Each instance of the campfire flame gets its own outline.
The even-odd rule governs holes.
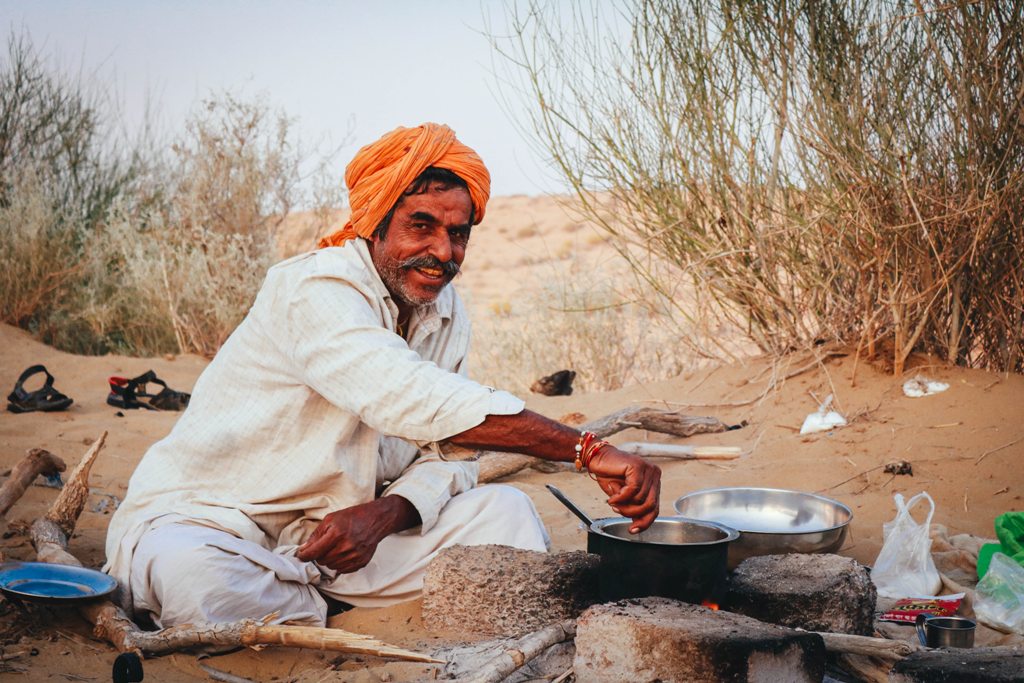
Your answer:
[[[700,605],[717,612],[720,608],[718,604],[709,600],[703,600]]]

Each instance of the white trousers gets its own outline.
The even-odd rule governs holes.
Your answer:
[[[545,552],[551,541],[528,495],[508,485],[486,485],[454,496],[442,510],[436,525],[423,535],[419,527],[384,538],[368,565],[353,573],[339,574],[310,562],[302,562],[294,557],[295,545],[272,550],[212,528],[182,520],[150,529],[142,536],[134,552],[131,569],[131,588],[136,614],[146,614],[160,628],[186,623],[213,623],[262,618],[277,611],[274,623],[288,622],[319,626],[326,624],[327,605],[320,593],[356,606],[381,607],[420,597],[427,563],[445,546],[495,544]]]

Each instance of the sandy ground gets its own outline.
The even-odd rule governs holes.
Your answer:
[[[767,359],[705,369],[663,381],[606,392],[554,398],[529,396],[528,406],[554,418],[576,411],[590,419],[639,403],[749,424],[740,430],[688,439],[691,445],[740,445],[747,453],[739,460],[722,463],[663,461],[662,514],[673,514],[673,500],[686,493],[708,487],[750,485],[818,491],[847,503],[855,513],[843,554],[871,565],[880,547],[882,524],[894,515],[893,495],[928,491],[936,500],[935,522],[957,532],[991,538],[993,518],[1004,511],[1024,509],[1024,377],[950,368],[930,358],[916,357],[903,377],[894,377],[869,363],[840,355],[815,364],[813,356],[799,355],[776,364]],[[100,567],[111,498],[123,496],[131,473],[147,447],[167,433],[179,414],[129,410],[122,416],[105,403],[108,375],[134,376],[152,368],[175,389],[189,391],[207,360],[190,356],[143,359],[116,357],[77,357],[44,347],[16,328],[0,327],[0,377],[5,394],[25,367],[43,362],[56,377],[56,387],[76,400],[64,413],[0,414],[0,471],[12,467],[30,447],[43,447],[59,455],[72,467],[103,429],[109,432],[107,446],[92,471],[92,494],[70,547],[86,566]],[[459,285],[479,308],[509,297],[542,269],[569,267],[581,254],[604,259],[611,251],[594,233],[582,228],[549,199],[513,197],[494,199],[485,229],[478,230]],[[70,609],[0,603],[0,634],[5,652],[37,652],[0,662],[10,680],[109,680],[114,649],[90,638],[88,626]],[[391,663],[372,657],[275,649],[237,652],[203,662],[233,674],[260,681],[368,681],[432,679],[435,670],[427,665]],[[596,517],[605,515],[601,491],[587,478],[574,473],[544,474],[528,470],[506,480],[532,496],[552,536],[554,550],[585,549],[585,535],[577,521],[546,492],[542,484],[554,483]],[[423,629],[417,601],[382,610],[356,609],[334,618],[332,625],[376,636],[393,644],[428,651],[455,638],[454,634],[432,634]],[[10,559],[34,559],[25,525],[44,513],[55,496],[54,489],[33,485],[8,514],[0,551]],[[146,680],[209,681],[193,655],[179,654],[146,661]],[[835,407],[851,421],[847,427],[804,437],[797,432],[805,418],[829,392],[836,395]],[[902,382],[919,374],[949,383],[949,391],[924,398],[907,398],[901,391]],[[881,472],[886,463],[905,459],[913,465],[914,476],[892,476]],[[617,434],[612,441],[666,440],[663,436],[633,430]]]

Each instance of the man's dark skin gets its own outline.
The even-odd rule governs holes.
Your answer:
[[[434,301],[453,276],[441,268],[423,264],[423,257],[433,264],[453,263],[462,266],[471,231],[472,201],[466,188],[433,180],[419,193],[403,195],[396,205],[384,238],[376,234],[368,240],[372,261],[399,309],[399,330],[406,330],[413,309]],[[392,494],[367,503],[328,513],[306,543],[298,549],[297,557],[344,573],[357,571],[369,562],[383,537],[421,524],[418,510],[406,499]],[[574,461],[579,431],[526,409],[516,415],[489,415],[481,424],[448,438],[449,443],[466,448],[516,452],[555,461]],[[658,515],[660,490],[660,468],[608,445],[593,456],[588,468],[608,497],[608,504],[619,514],[634,519],[630,531],[636,533],[648,527]],[[419,266],[410,266],[409,260],[420,259]]]

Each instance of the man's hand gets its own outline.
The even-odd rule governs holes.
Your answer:
[[[660,499],[660,469],[639,457],[625,453],[609,445],[600,449],[590,460],[587,469],[597,477],[598,484],[609,497],[607,502],[619,514],[633,519],[634,523],[630,528],[630,533],[637,533],[649,527],[658,516]]]
[[[532,411],[525,410],[513,415],[488,415],[481,424],[448,438],[449,442],[467,448],[501,450],[528,454],[554,461],[572,461],[581,436],[579,430],[553,421]],[[608,502],[619,514],[632,518],[634,522],[630,529],[633,534],[650,527],[659,513],[661,469],[636,456],[630,455],[608,445],[602,448],[589,461],[587,467],[597,478],[599,485],[609,497]]]
[[[318,526],[308,540],[297,551],[297,558],[303,561],[312,561],[342,573],[350,573],[361,569],[370,562],[380,541],[387,536],[420,524],[419,514],[409,501],[399,496],[385,496],[374,501],[329,513]]]

